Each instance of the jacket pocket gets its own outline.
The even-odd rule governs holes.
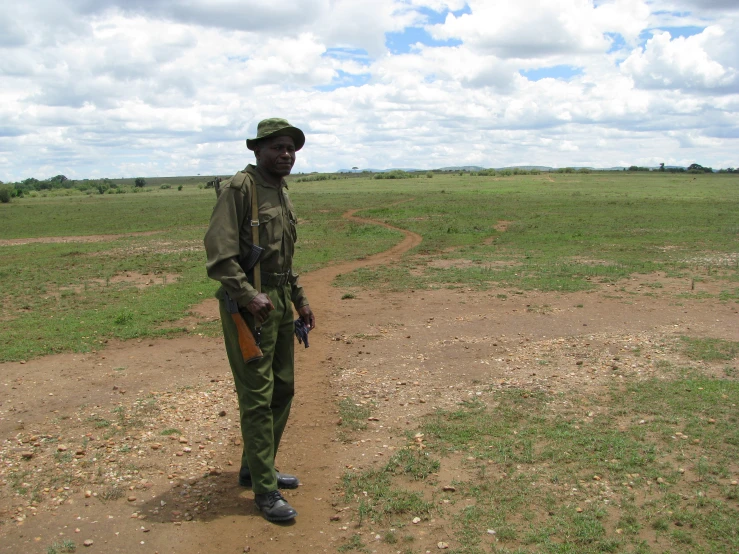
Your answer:
[[[277,206],[260,211],[259,215],[260,241],[260,246],[279,251],[281,245],[283,229],[282,226],[281,207]]]

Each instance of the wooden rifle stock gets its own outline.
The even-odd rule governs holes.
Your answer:
[[[230,313],[237,329],[239,345],[241,350],[244,361],[246,363],[262,358],[263,354],[260,348],[257,344],[253,335],[246,323],[242,315],[238,312],[234,313]]]
[[[245,363],[247,363],[262,358],[263,354],[257,342],[239,310],[239,306],[230,296],[227,292],[223,292],[227,310],[231,315],[232,319],[237,328],[239,345]]]

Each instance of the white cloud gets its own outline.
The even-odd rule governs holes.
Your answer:
[[[484,0],[469,0],[472,12],[457,17],[450,13],[443,24],[431,26],[429,31],[438,39],[462,39],[467,46],[478,51],[491,53],[504,58],[544,58],[564,54],[602,53],[607,51],[611,44],[604,32],[618,33],[633,41],[642,29],[649,15],[649,10],[644,0],[617,0],[594,6],[592,2],[584,0],[561,0],[557,2],[542,2],[538,0],[519,0],[515,2],[495,3]]]
[[[709,56],[705,46],[713,40],[722,38],[725,32],[719,27],[709,26],[702,33],[687,38],[681,37],[672,39],[668,32],[655,32],[652,38],[648,40],[644,48],[635,50],[624,62],[621,67],[624,73],[633,77],[638,87],[645,88],[670,89],[706,89],[732,87],[737,81],[737,72],[732,68],[723,66]]]
[[[284,5],[264,0],[189,0],[40,0],[0,7],[0,78],[0,180],[65,174],[69,177],[230,173],[252,160],[243,139],[254,134],[260,118],[280,115],[305,129],[309,141],[298,157],[296,171],[333,170],[349,167],[437,167],[461,164],[492,166],[520,164],[609,166],[660,161],[736,167],[739,135],[737,14],[715,2],[711,10],[687,12],[691,4],[657,0],[616,0],[596,3],[586,0],[521,0],[509,3],[452,0],[303,0]],[[520,71],[557,66],[577,67],[576,76],[535,80],[521,76]],[[704,32],[683,39],[654,28],[700,24]],[[395,55],[385,48],[386,32],[415,44]],[[421,27],[440,40],[454,39],[444,46],[425,40]],[[429,10],[446,18],[434,26]]]

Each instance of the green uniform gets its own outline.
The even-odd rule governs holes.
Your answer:
[[[297,310],[309,303],[292,269],[297,219],[283,180],[279,188],[266,183],[254,166],[249,166],[223,183],[205,237],[208,275],[222,284],[215,296],[219,299],[222,325],[228,358],[234,377],[239,402],[243,443],[242,466],[250,469],[254,493],[260,494],[277,489],[274,460],[289,413],[294,391],[294,348],[293,305]],[[240,306],[245,307],[258,293],[237,261],[248,254],[252,243],[251,212],[251,186],[256,186],[259,206],[259,246],[265,249],[261,256],[262,292],[268,295],[275,308],[261,327],[261,347],[264,358],[245,364],[241,355],[236,329],[223,299],[224,289]],[[248,326],[254,331],[254,318],[243,309]]]

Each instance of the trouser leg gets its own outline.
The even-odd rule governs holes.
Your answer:
[[[292,326],[292,309],[289,298],[282,288],[265,288],[264,292],[268,294],[276,308],[261,326],[261,345],[264,357],[245,364],[238,343],[238,335],[231,316],[225,309],[225,303],[220,303],[221,316],[227,353],[231,367],[238,396],[243,444],[242,467],[248,467],[252,478],[252,487],[255,493],[262,493],[277,489],[276,474],[274,467],[274,458],[288,418],[294,392],[293,349],[292,330],[288,336],[287,320]],[[253,330],[253,319],[247,314],[246,321]]]
[[[274,390],[272,404],[274,439],[274,455],[276,455],[289,415],[294,394],[294,321],[289,287],[281,287],[275,290],[280,297],[279,303],[283,311],[278,327],[272,365],[274,381]],[[275,302],[276,311],[280,310]]]

